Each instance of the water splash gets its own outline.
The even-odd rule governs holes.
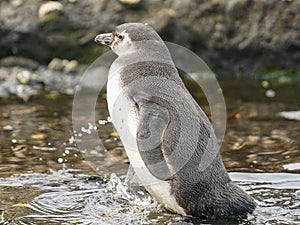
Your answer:
[[[47,224],[79,224],[83,225],[90,224],[152,224],[151,219],[149,219],[149,215],[154,212],[158,213],[162,210],[158,204],[149,194],[142,190],[131,192],[128,188],[117,175],[111,174],[107,182],[98,177],[97,182],[90,180],[89,176],[75,175],[66,170],[62,171],[54,171],[45,178],[45,174],[31,174],[31,176],[16,176],[15,179],[21,181],[22,185],[31,186],[38,186],[42,189],[48,191],[37,196],[27,205],[31,212],[26,215],[14,218],[17,224],[43,224],[47,222]],[[36,179],[43,180],[43,183],[39,185],[36,183]],[[10,184],[8,178],[6,185]]]

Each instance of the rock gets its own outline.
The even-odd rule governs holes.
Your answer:
[[[252,145],[257,145],[258,141],[259,143],[260,137],[259,136],[253,135],[249,135],[247,138],[246,143]]]
[[[55,90],[60,92],[61,93],[65,93],[67,94],[74,93],[74,90],[80,79],[82,75],[81,73],[73,74],[66,74],[65,72],[54,70],[50,70],[49,68],[45,68],[41,67],[38,71],[36,71],[39,76],[39,81],[44,84],[45,88],[48,90]]]
[[[265,96],[269,98],[274,98],[276,96],[276,92],[273,90],[271,89],[269,89],[265,91]]]
[[[162,30],[170,24],[171,24],[171,20],[175,18],[173,17],[177,14],[176,13],[174,10],[170,9],[162,9],[157,13],[155,17],[150,18],[145,21],[145,22],[151,24],[149,25],[155,26],[155,29]]]
[[[14,7],[18,7],[22,5],[23,4],[23,0],[12,0],[11,3]]]
[[[16,89],[16,93],[15,93],[18,97],[22,99],[26,102],[28,102],[29,98],[34,95],[36,95],[36,90],[35,90],[31,87],[27,85],[25,85],[19,84],[21,85],[17,85]]]
[[[8,56],[10,57],[6,57],[0,60],[0,66],[11,67],[24,67],[30,69],[36,69],[38,68],[40,64],[37,61],[27,58],[15,56]]]
[[[9,92],[7,88],[6,87],[5,83],[4,82],[0,82],[0,98],[5,98],[9,97]]]
[[[300,56],[299,52],[300,46],[299,29],[300,13],[300,1],[287,1],[235,0],[222,1],[218,0],[209,1],[179,0],[166,1],[138,0],[123,0],[115,1],[93,0],[80,1],[76,0],[53,1],[37,0],[22,0],[0,1],[0,57],[5,57],[13,55],[20,55],[35,59],[44,64],[54,58],[62,58],[75,59],[82,63],[90,63],[98,57],[102,48],[92,42],[97,33],[110,31],[117,25],[129,21],[136,21],[147,22],[154,27],[165,40],[186,46],[198,54],[207,62],[220,68],[246,72],[272,70],[286,70],[291,68],[298,74],[300,70]]]
[[[250,1],[248,0],[228,0],[226,6],[226,8],[227,12],[238,11],[246,7],[246,4]]]
[[[291,120],[295,120],[300,121],[300,111],[282,111],[284,112],[280,112],[279,115],[280,116],[286,119]]]
[[[76,72],[78,68],[79,64],[77,60],[70,60],[72,61],[68,61],[64,68],[64,70],[67,74],[68,73]]]
[[[48,68],[52,70],[54,70],[63,71],[65,67],[68,63],[69,61],[65,59],[53,58],[48,65]]]
[[[24,70],[20,72],[17,74],[17,80],[22,84],[26,84],[30,81],[31,77],[31,72],[28,71],[28,70]]]
[[[48,63],[48,68],[52,70],[63,71],[67,73],[71,73],[76,72],[79,66],[79,64],[77,60],[72,60],[70,61],[66,59],[53,58],[49,64]]]
[[[140,3],[141,0],[119,0],[120,2],[126,4],[131,5],[135,5],[139,3]]]
[[[84,66],[79,66],[77,60],[73,60],[69,61],[67,60],[57,59],[63,64],[60,71],[50,69],[44,66],[40,66],[37,70],[33,71],[23,68],[19,67],[5,68],[0,68],[0,98],[6,98],[11,95],[15,95],[20,98],[24,100],[25,102],[29,101],[31,96],[38,94],[41,89],[46,90],[53,91],[64,94],[73,95],[75,91],[76,86],[81,78],[82,72],[87,68]]]
[[[13,126],[11,125],[5,125],[4,127],[3,125],[3,130],[6,131],[12,131],[13,130]]]
[[[269,82],[264,80],[264,81],[261,82],[261,86],[264,88],[266,88],[270,87],[270,83]]]
[[[39,18],[41,21],[45,21],[54,20],[58,18],[64,11],[64,6],[59,2],[53,1],[49,1],[41,5],[38,11]]]

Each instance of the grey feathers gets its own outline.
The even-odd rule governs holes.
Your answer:
[[[133,41],[137,41],[156,40],[161,41],[161,39],[160,37],[154,29],[150,26],[146,25],[142,23],[126,23],[116,27],[115,32],[116,32],[120,33],[124,31],[129,34],[130,39]]]

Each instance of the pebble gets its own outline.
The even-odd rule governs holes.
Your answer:
[[[79,66],[79,64],[77,60],[70,60],[70,61],[66,59],[53,58],[48,65],[48,68],[52,70],[63,71],[67,73],[69,73],[76,72]]]
[[[63,66],[60,59],[56,58],[53,58],[48,65],[48,68],[51,70],[62,70],[63,68]]]
[[[261,85],[263,88],[268,88],[270,85],[271,84],[267,81],[263,81],[262,80]]]
[[[280,116],[284,118],[289,120],[293,120],[300,121],[300,111],[282,111],[284,112],[280,112],[279,115]]]
[[[109,217],[109,214],[107,212],[103,212],[101,215],[104,217]]]
[[[32,134],[31,137],[33,139],[43,139],[47,136],[46,135],[41,133],[39,134]]]
[[[34,95],[36,94],[36,90],[32,89],[31,87],[27,85],[24,85],[20,84],[22,85],[17,85],[16,89],[16,93],[15,93],[18,97],[22,99],[26,102],[28,102],[29,98]]]
[[[63,71],[63,70],[65,66],[68,62],[68,60],[65,60],[57,58],[53,58],[48,65],[48,68],[52,70],[54,70]]]
[[[65,66],[64,69],[65,72],[68,73],[76,72],[78,68],[79,64],[77,60],[70,60],[72,61],[68,61]]]
[[[3,127],[3,130],[6,131],[12,131],[13,129],[14,128],[10,125],[7,125]]]
[[[6,85],[0,84],[0,98],[5,98],[9,97],[9,92],[5,86]]]
[[[17,75],[17,80],[22,84],[27,84],[31,79],[31,73],[27,70],[22,70],[24,71],[20,71]]]
[[[14,57],[10,57],[0,61],[0,98],[8,98],[11,94],[17,96],[25,101],[25,102],[30,100],[31,96],[38,94],[40,90],[44,87],[51,91],[44,97],[51,99],[55,99],[61,93],[71,95],[73,95],[75,91],[75,88],[80,79],[81,74],[79,74],[82,68],[77,60],[71,60],[55,58],[51,60],[47,67],[43,66],[39,66],[37,71],[31,67],[27,67],[19,66],[19,60]],[[5,67],[3,64],[9,65],[9,67]],[[23,62],[21,59],[21,65]],[[11,65],[16,65],[12,67]]]
[[[128,5],[134,5],[140,3],[141,0],[119,0],[120,2]]]
[[[12,0],[11,3],[14,7],[18,7],[22,5],[23,5],[23,0]]]
[[[42,4],[39,9],[38,11],[39,19],[42,21],[47,21],[55,19],[60,16],[58,15],[64,11],[64,6],[59,2],[53,1],[49,1],[47,2]]]
[[[260,137],[255,135],[250,135],[247,137],[247,141],[248,143],[253,145],[258,143],[260,139]]]
[[[276,92],[274,90],[270,89],[268,89],[268,91],[267,89],[265,93],[266,97],[270,98],[274,98],[276,96]]]

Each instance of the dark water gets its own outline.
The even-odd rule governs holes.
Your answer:
[[[108,115],[105,102],[100,94],[96,107],[97,129],[107,151],[95,151],[95,156],[99,161],[97,171],[91,169],[89,163],[82,155],[74,141],[71,116],[73,97],[46,92],[34,97],[27,104],[13,97],[9,99],[0,99],[0,224],[193,224],[300,224],[300,122],[295,120],[287,120],[278,116],[278,112],[300,110],[300,83],[274,85],[270,87],[277,94],[273,97],[266,97],[266,88],[262,87],[261,81],[240,80],[224,80],[220,82],[225,96],[228,116],[227,131],[222,147],[223,160],[233,179],[257,200],[258,206],[254,214],[244,218],[234,220],[208,221],[186,218],[167,212],[148,195],[143,189],[128,191],[123,182],[128,166],[128,161],[121,144],[107,119]],[[186,81],[194,96],[209,115],[209,110],[203,95],[193,83]]]

